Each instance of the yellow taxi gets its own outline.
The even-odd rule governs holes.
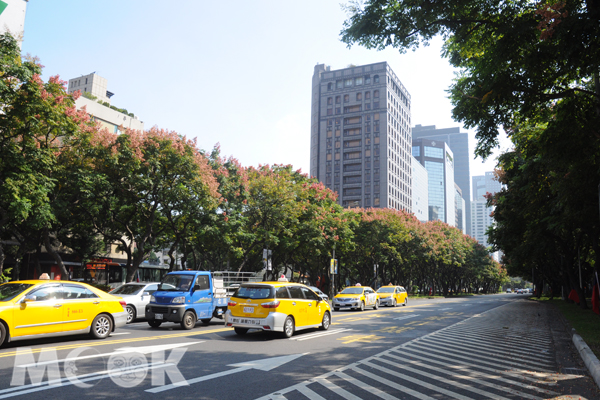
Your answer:
[[[384,306],[388,306],[395,307],[399,304],[402,304],[403,306],[407,306],[407,292],[404,287],[400,286],[393,286],[389,285],[380,287],[377,291],[379,297],[380,305]]]
[[[4,342],[38,338],[87,333],[94,338],[101,339],[108,337],[114,329],[125,325],[127,321],[126,301],[86,284],[70,281],[26,280],[5,283],[0,285],[0,347]]]
[[[225,315],[225,326],[233,327],[237,334],[243,335],[250,329],[259,329],[265,331],[283,332],[284,336],[289,338],[298,330],[318,327],[326,331],[331,323],[331,312],[329,304],[308,287],[302,284],[289,282],[258,282],[242,284],[230,299],[228,303],[228,308]]]
[[[341,309],[356,309],[363,311],[367,307],[373,307],[373,309],[377,310],[379,306],[379,301],[377,293],[370,287],[357,285],[358,286],[350,286],[345,288],[333,298],[333,308],[335,312]]]

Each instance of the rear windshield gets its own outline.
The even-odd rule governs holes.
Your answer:
[[[383,293],[393,293],[395,289],[394,287],[382,287],[376,292]]]
[[[362,294],[363,292],[363,288],[346,288],[340,293],[343,294]]]
[[[0,301],[7,301],[11,300],[32,286],[34,286],[31,284],[7,283],[0,285]]]
[[[112,294],[133,295],[134,295],[141,291],[141,289],[145,286],[139,285],[127,285],[127,284],[122,286],[111,291],[109,292]]]
[[[269,299],[275,297],[274,292],[274,287],[262,285],[260,286],[243,286],[239,287],[233,297],[251,299]]]

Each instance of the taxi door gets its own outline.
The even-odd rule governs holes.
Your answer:
[[[48,284],[38,288],[23,297],[20,302],[15,303],[14,310],[14,322],[15,328],[12,336],[24,336],[35,335],[58,332],[63,330],[63,306],[61,285],[57,283],[55,284]],[[23,301],[26,296],[29,300]]]
[[[290,314],[294,316],[296,326],[301,327],[309,325],[309,315],[308,308],[309,300],[305,299],[301,286],[292,285],[288,287],[291,299],[291,312]]]
[[[322,322],[323,310],[320,304],[320,298],[313,291],[306,287],[302,287],[303,294],[306,299],[308,306],[307,325],[317,325]]]
[[[97,295],[88,289],[80,285],[74,284],[63,284],[63,304],[64,330],[80,330],[85,329],[91,325],[93,318],[101,312],[102,305],[101,300]]]
[[[366,288],[364,291],[365,298],[365,302],[366,306],[371,306],[375,305],[377,297],[377,295],[372,289]]]

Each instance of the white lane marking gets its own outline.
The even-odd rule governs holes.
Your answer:
[[[505,400],[510,400],[506,397],[495,395],[487,391],[478,389],[470,385],[468,385],[447,379],[440,376],[427,373],[427,372],[412,368],[403,366],[399,366],[400,368],[426,377],[431,379],[432,378],[437,382],[443,382],[459,388],[485,396],[486,399]],[[453,392],[430,384],[417,379],[383,367],[379,365],[368,362],[369,363],[364,363],[375,369],[384,370],[386,374],[392,375],[398,378],[406,380],[417,384],[431,390],[442,393],[453,398],[465,400],[469,399],[469,398]],[[389,363],[396,364],[386,360]]]
[[[109,335],[110,337],[114,336],[123,335],[128,335],[132,333],[130,332],[114,332]]]
[[[288,339],[288,340],[301,341],[313,339],[318,338],[323,336],[335,334],[347,331],[351,331],[353,329],[346,328],[342,328],[344,329],[330,330],[332,331],[323,332],[319,332],[307,335],[304,335],[300,337],[293,337]]]
[[[377,388],[367,384],[346,374],[343,372],[336,372],[336,375],[342,379],[353,384],[358,387],[385,400],[397,400],[397,398],[388,394],[388,393],[384,392]]]
[[[187,386],[194,383],[197,383],[213,379],[252,369],[257,369],[263,371],[269,371],[309,353],[301,353],[284,356],[274,357],[246,362],[233,364],[229,364],[228,366],[237,367],[237,368],[230,370],[181,381],[170,384],[147,389],[146,392],[157,393],[177,388],[181,386]]]
[[[371,373],[354,365],[351,370],[359,373],[367,377],[377,381],[385,385],[393,388],[405,393],[422,400],[434,400],[434,398],[416,391],[392,381]]]
[[[66,386],[102,379],[108,374],[114,373],[114,370],[106,370],[100,372],[68,377],[40,383],[31,384],[0,390],[0,399],[8,398],[25,394],[33,393],[46,390],[58,388],[62,388]],[[152,363],[127,367],[120,369],[120,372],[125,372],[128,370],[138,370],[142,368],[149,370],[174,366],[174,363]]]
[[[438,310],[440,311],[444,311],[453,309],[450,307],[448,308],[444,308]]]
[[[319,395],[305,386],[301,386],[297,388],[300,393],[312,400],[326,400],[325,398]],[[284,400],[286,399],[283,395],[279,397],[273,397],[273,399],[279,399]]]
[[[439,368],[417,361],[408,361],[408,363],[440,373],[450,375],[450,377],[471,381],[477,384],[493,388],[497,390],[507,392],[512,395],[517,395],[534,400],[543,400],[542,398],[517,391],[507,387],[505,387],[479,379],[475,377],[457,373],[458,372],[450,371],[446,369]],[[377,362],[383,362],[390,365],[395,366],[403,370],[409,371],[414,374],[421,375],[431,379],[441,380],[446,383],[451,382],[454,384],[463,385],[454,380],[448,380],[438,375],[431,374],[416,368],[412,368],[406,365],[402,365],[392,361],[381,358],[380,357]],[[479,389],[474,390],[470,389],[473,386],[467,385],[466,390],[473,391],[476,393],[481,394]]]
[[[63,359],[29,364],[17,365],[15,367],[27,368],[56,363],[57,362],[64,362],[68,361],[70,362],[87,359],[103,357],[120,354],[136,353],[145,354],[149,354],[154,352],[170,350],[176,348],[187,346],[191,346],[197,344],[203,343],[206,341],[200,341],[196,342],[191,342],[183,343],[152,346],[132,347],[125,347],[117,349],[114,351],[109,353],[95,354]]]
[[[449,349],[449,347],[458,347],[456,346],[445,345],[443,346],[438,346],[428,341],[427,338],[427,342],[421,341],[420,342],[421,347],[433,349],[447,354],[451,353],[456,354],[456,357],[466,359],[473,358],[469,355],[462,355],[465,353],[458,352],[458,354],[456,350]],[[496,357],[476,356],[478,357],[478,361],[488,363],[486,364],[490,365],[507,368],[515,366],[522,366],[522,363],[500,360]],[[550,370],[542,368],[537,368],[543,372],[553,372]],[[480,361],[482,360],[490,360],[488,361]]]
[[[393,318],[395,320],[401,320],[408,319],[421,316],[419,315],[421,314],[409,314],[409,315]]]
[[[341,398],[349,400],[361,400],[361,398],[357,396],[356,396],[342,388],[336,385],[324,378],[316,378],[315,381],[326,387],[328,389],[332,391],[341,397]]]
[[[397,360],[404,363],[406,362],[415,363],[415,362],[407,360],[407,357],[424,361],[431,364],[437,364],[445,368],[450,368],[463,371],[464,370],[473,375],[505,382],[510,385],[522,387],[522,388],[537,391],[549,395],[556,396],[560,395],[560,393],[512,380],[503,377],[502,374],[518,378],[522,378],[519,375],[502,370],[498,370],[470,363],[462,363],[455,365],[445,362],[435,360],[427,353],[430,357],[424,357],[413,354],[409,351],[404,349],[395,351],[406,356],[405,357],[401,357],[391,354],[386,355],[386,356]],[[495,373],[493,375],[473,370],[476,368],[489,371]],[[438,357],[442,359],[455,362],[457,361],[444,357]],[[543,382],[533,379],[529,379],[529,380],[538,384]],[[474,369],[466,369],[469,367]]]
[[[487,349],[498,352],[501,351],[506,351],[511,353],[511,356],[518,357],[534,356],[538,359],[554,360],[550,356],[539,354],[539,352],[535,352],[523,350],[516,350],[514,345],[506,345],[495,343],[489,341],[480,340],[468,337],[461,336],[460,340],[456,336],[444,335],[438,335],[436,339],[440,342],[457,343],[463,343],[463,347],[470,347]],[[547,361],[548,364],[553,365],[555,364],[551,361]]]

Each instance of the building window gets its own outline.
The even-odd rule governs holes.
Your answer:
[[[374,90],[373,95],[374,98],[378,98],[379,96],[379,90]]]
[[[344,153],[344,160],[349,160],[360,159],[362,156],[361,152],[351,152],[349,153]],[[336,155],[337,157],[337,154]]]
[[[327,88],[328,91],[331,91],[333,89],[333,85],[332,83],[328,83]]]
[[[356,93],[356,99],[357,101],[361,101],[362,99],[362,93],[360,92],[358,93]]]
[[[347,94],[345,95],[344,96],[344,103],[350,102],[349,101],[349,95]]]
[[[341,104],[341,96],[336,96],[335,100],[336,104]]]
[[[330,105],[334,104],[333,103],[333,98],[331,97],[330,96],[327,100],[327,104]]]
[[[335,154],[335,160],[338,161],[340,160],[340,154],[339,152]]]
[[[333,131],[329,130],[327,132],[327,137],[330,138],[332,137],[332,132]]]
[[[374,81],[374,83],[379,83],[379,75],[374,75],[373,79]]]
[[[343,183],[346,184],[360,184],[362,183],[362,179],[360,175],[356,176],[350,176],[344,177]]]
[[[344,137],[350,136],[361,135],[361,128],[353,128],[351,129],[345,129],[344,132]]]
[[[336,141],[335,145],[336,149],[339,149],[341,147],[341,143],[340,141]]]
[[[371,151],[369,150],[365,150],[365,157],[370,157],[371,153]]]
[[[371,98],[370,92],[366,91],[368,92],[365,92],[365,99],[367,99],[367,100]]]
[[[346,188],[348,189],[344,189],[344,196],[359,196],[363,193],[362,192],[361,188]]]
[[[327,109],[327,116],[329,116],[333,115],[333,109]]]
[[[443,159],[443,153],[444,153],[442,148],[437,148],[428,146],[424,146],[424,156],[434,158]]]
[[[331,154],[327,154],[326,156],[326,160],[329,161],[333,160],[332,159],[332,155]]]
[[[345,85],[345,87],[351,87],[352,85],[352,79],[346,79],[344,83]]]
[[[337,80],[339,81],[336,81],[336,88],[339,89],[343,88],[343,82],[341,80]]]
[[[376,102],[373,102],[373,109],[375,109],[379,108],[380,104],[377,100]]]
[[[362,111],[362,106],[360,105],[352,105],[354,106],[349,106],[344,108],[344,113],[349,113],[358,112]]]
[[[420,157],[420,147],[418,146],[413,146],[412,149],[412,153],[413,157]]]
[[[362,164],[358,163],[360,164],[345,164],[344,167],[344,172],[350,172],[361,171],[362,167]]]
[[[345,141],[344,143],[344,147],[346,148],[359,147],[361,146],[361,140],[353,140],[349,141]]]
[[[336,107],[335,109],[335,113],[336,115],[340,115],[341,113],[341,107]]]
[[[345,125],[350,124],[355,124],[363,122],[360,116],[356,116],[356,117],[345,118],[344,121],[344,123]]]
[[[340,137],[341,132],[340,129],[336,129],[335,134],[336,137]]]
[[[369,84],[371,83],[371,79],[369,75],[368,75],[364,77],[365,84]]]

